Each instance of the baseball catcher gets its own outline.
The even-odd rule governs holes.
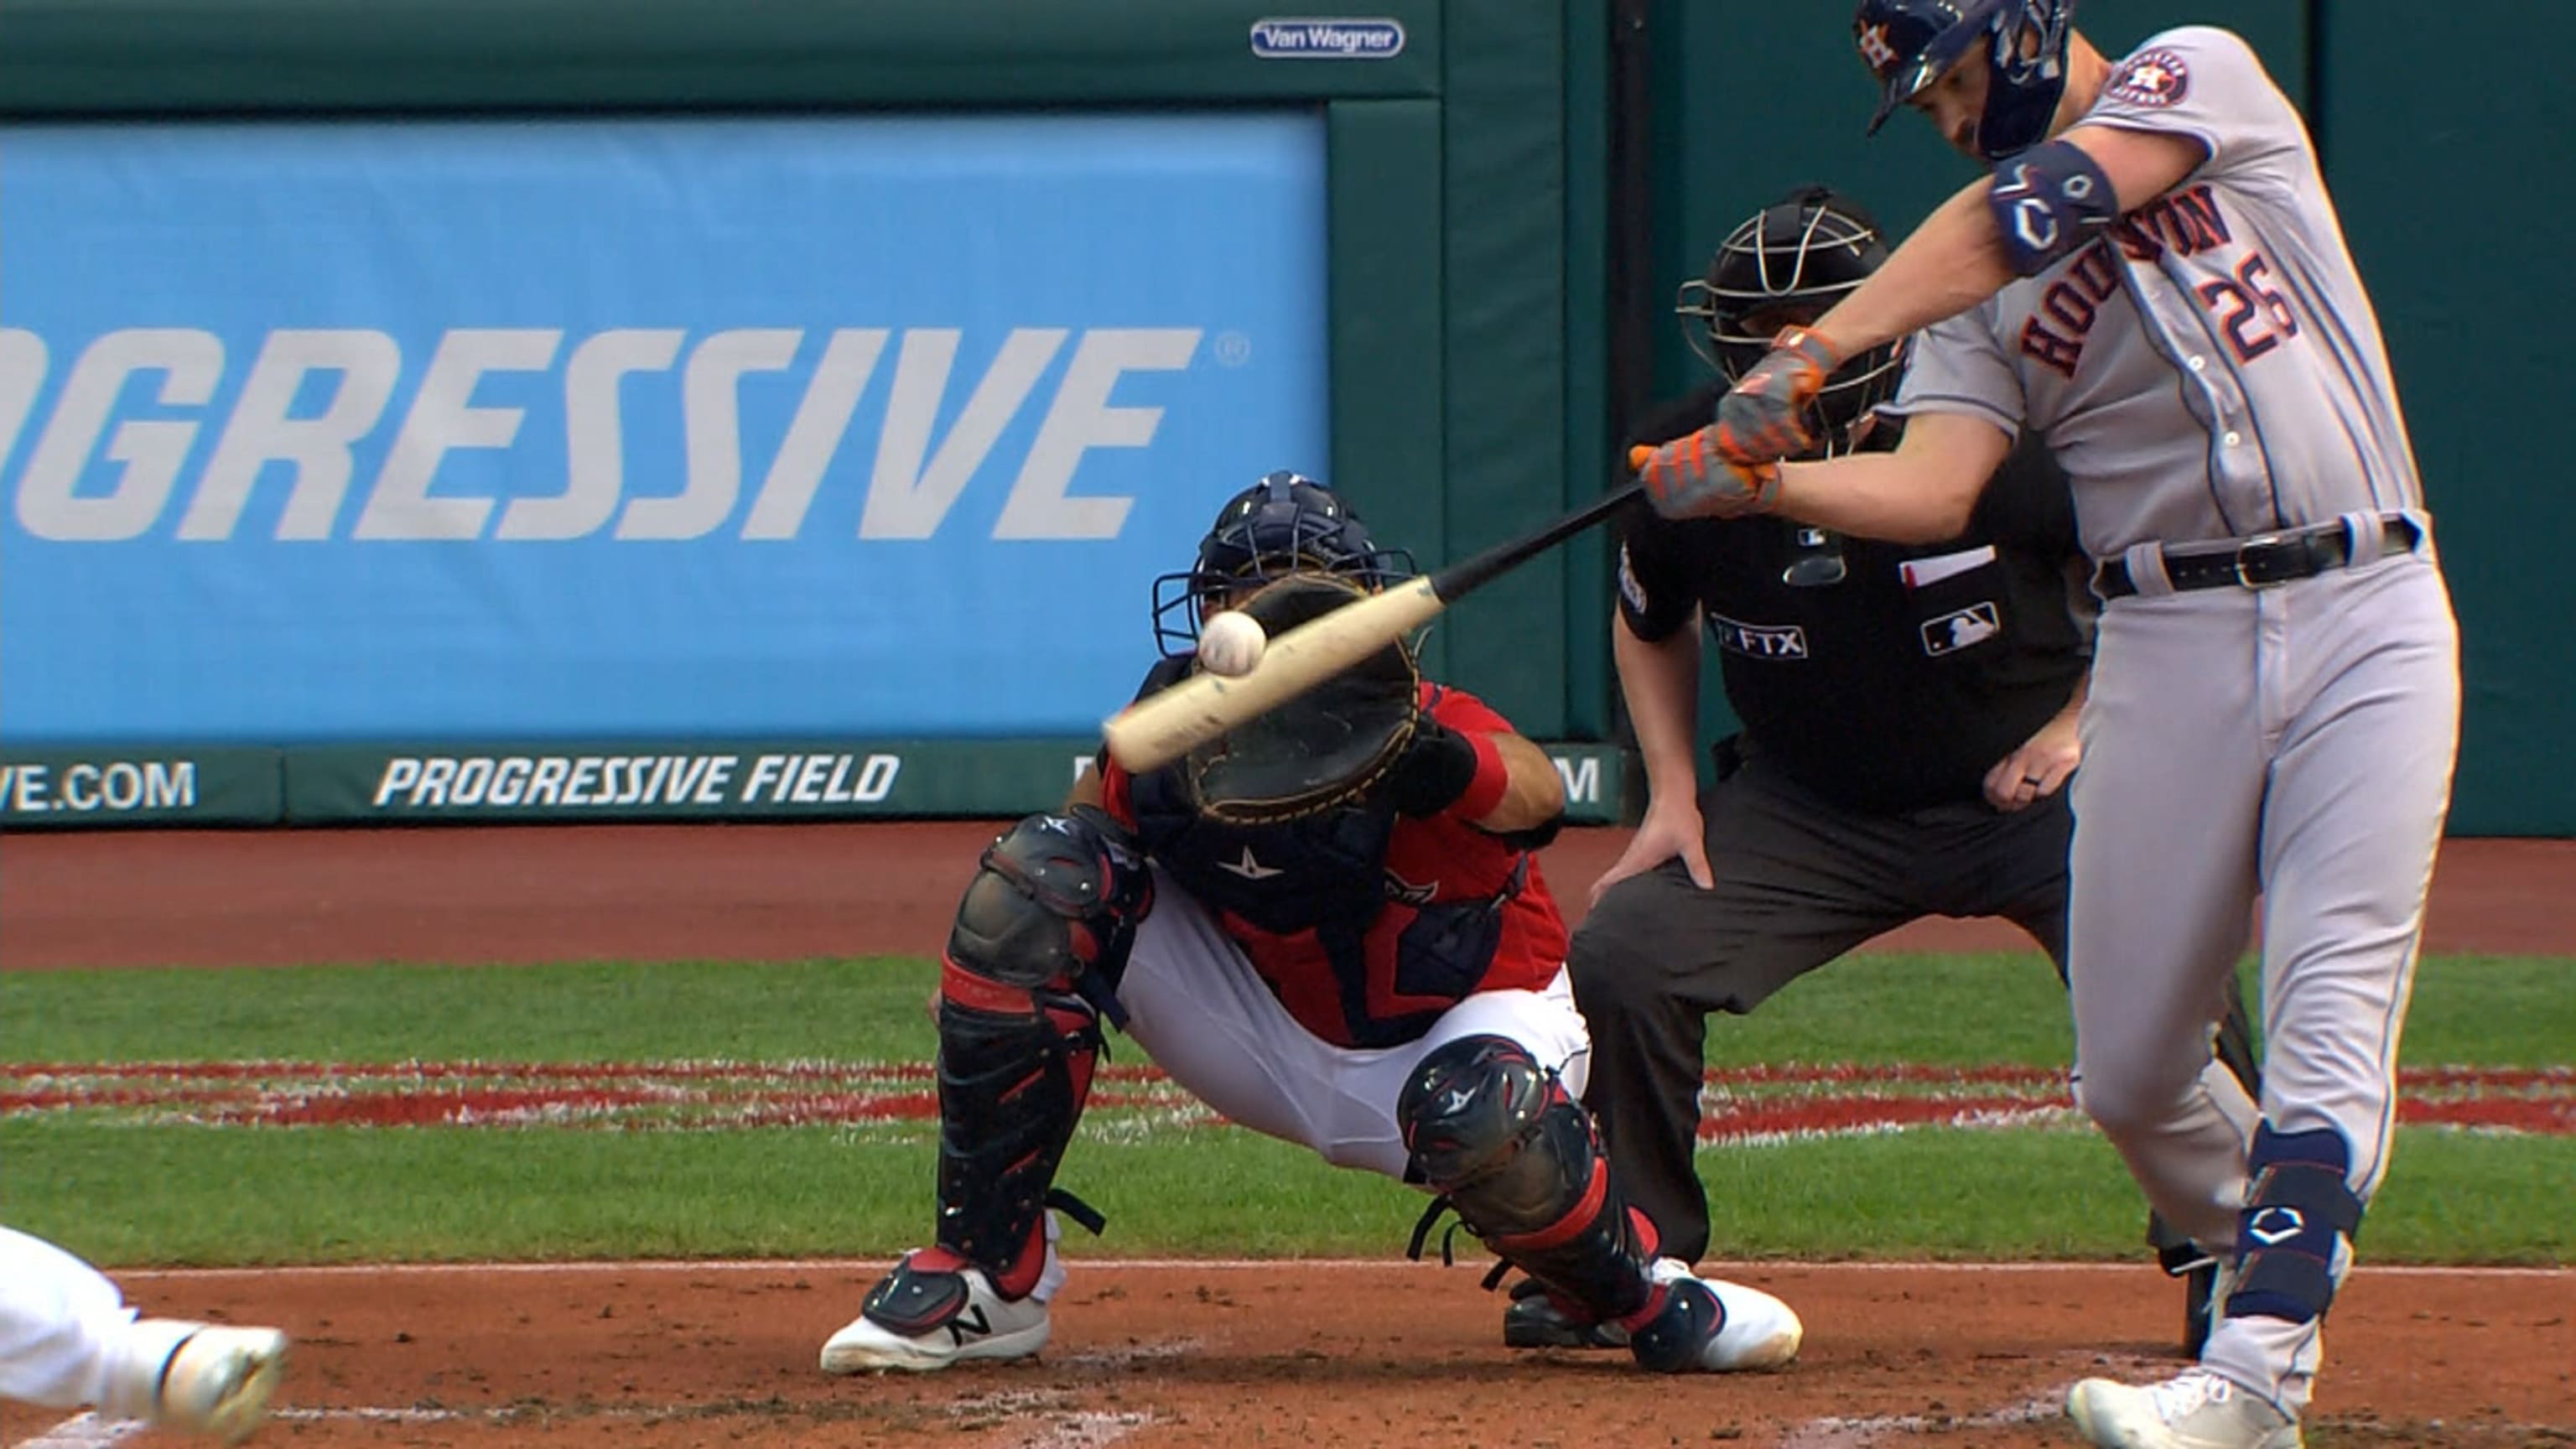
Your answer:
[[[1104,753],[1063,811],[1022,820],[988,849],[966,891],[942,966],[938,1070],[941,1123],[934,1246],[909,1253],[820,1354],[825,1372],[942,1368],[964,1359],[1024,1359],[1048,1342],[1051,1300],[1065,1282],[1050,1205],[1098,1230],[1099,1220],[1054,1182],[1083,1105],[1105,1018],[1139,1043],[1170,1076],[1229,1120],[1432,1193],[1414,1251],[1444,1210],[1535,1283],[1570,1321],[1616,1324],[1638,1364],[1654,1372],[1729,1371],[1785,1365],[1800,1347],[1801,1322],[1780,1300],[1659,1258],[1653,1225],[1631,1208],[1582,1105],[1589,1048],[1563,967],[1567,932],[1531,852],[1554,835],[1564,800],[1553,762],[1471,694],[1419,678],[1412,651],[1399,643],[1332,683],[1153,772],[1132,776]],[[1163,651],[1139,698],[1189,677],[1201,622],[1239,608],[1276,630],[1319,616],[1411,571],[1406,556],[1378,548],[1346,502],[1314,480],[1278,471],[1226,502],[1190,569],[1155,581],[1153,622]]]

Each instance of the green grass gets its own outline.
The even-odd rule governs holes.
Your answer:
[[[682,1257],[887,1256],[926,1237],[933,1165],[926,1131],[897,1139],[822,1127],[714,1134],[337,1128],[274,1132],[157,1127],[88,1129],[21,1120],[0,1124],[0,1219],[114,1265]],[[2142,1258],[2143,1210],[2114,1156],[2095,1134],[2072,1130],[2002,1134],[1946,1130],[1711,1149],[1702,1153],[1719,1256],[1816,1259]],[[1330,1168],[1303,1151],[1233,1128],[1148,1143],[1077,1141],[1061,1180],[1110,1216],[1110,1233],[1095,1242],[1069,1227],[1076,1255],[1387,1256],[1400,1251],[1425,1198],[1375,1175]],[[2563,1205],[2576,1178],[2576,1140],[2499,1138],[2407,1128],[2366,1231],[2370,1262],[2567,1262],[2572,1255]]]
[[[686,1059],[928,1059],[936,1040],[922,1005],[935,980],[935,966],[909,959],[859,959],[794,963],[570,964],[543,968],[394,966],[26,973],[0,978],[0,1061],[279,1060],[368,1062],[477,1059],[581,1062]]]
[[[0,1060],[397,1060],[928,1059],[935,1042],[922,1006],[936,969],[918,960],[870,959],[781,964],[564,965],[539,969],[398,966],[23,974],[0,978]],[[1793,1061],[2064,1064],[2072,1051],[2063,993],[2039,955],[1861,956],[1808,975],[1749,1016],[1710,1019],[1709,1060],[1722,1064]],[[2404,1046],[2407,1063],[2527,1067],[2576,1061],[2576,960],[2441,956],[2422,965]]]
[[[928,1222],[932,1161],[926,1126],[693,1132],[140,1126],[80,1114],[0,1120],[0,1218],[112,1265],[309,1261],[884,1255],[921,1240]],[[771,965],[569,966],[542,969],[362,967],[216,972],[29,973],[0,979],[0,1061],[279,1060],[926,1059],[933,1039],[920,1005],[934,973],[916,960]],[[1932,1132],[1727,1147],[1702,1153],[1721,1256],[2142,1259],[2143,1210],[2111,1151],[2090,1131]],[[1377,1256],[1399,1251],[1423,1198],[1239,1130],[1076,1143],[1063,1180],[1112,1216],[1111,1236],[1076,1253]],[[2069,1047],[2062,992],[2037,956],[1856,958],[1799,982],[1751,1017],[1711,1021],[1711,1060],[2063,1064]],[[2370,1261],[2576,1262],[2576,1140],[2406,1129],[2363,1240]],[[2410,1065],[2544,1066],[2576,1057],[2576,962],[2461,956],[2424,964],[2404,1050]]]

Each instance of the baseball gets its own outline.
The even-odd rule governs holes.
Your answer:
[[[1258,663],[1266,649],[1267,637],[1259,623],[1241,612],[1229,611],[1218,614],[1204,623],[1199,632],[1197,659],[1207,672],[1232,678],[1249,673]]]

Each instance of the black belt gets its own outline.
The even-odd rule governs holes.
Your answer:
[[[2338,522],[2207,544],[2168,544],[2159,546],[2167,578],[2176,592],[2225,586],[2260,588],[2311,577],[2346,564],[2350,558],[2350,540],[2344,524]],[[2092,589],[2100,598],[2111,599],[2140,592],[2125,559],[2113,558],[2096,566]],[[2382,514],[2386,553],[2411,552],[2421,538],[2416,525],[2405,514]]]

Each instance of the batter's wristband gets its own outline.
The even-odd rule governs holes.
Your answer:
[[[1476,758],[1476,770],[1467,788],[1449,811],[1458,818],[1472,822],[1491,814],[1503,800],[1509,784],[1509,768],[1491,735],[1475,732],[1463,732],[1474,750]]]

